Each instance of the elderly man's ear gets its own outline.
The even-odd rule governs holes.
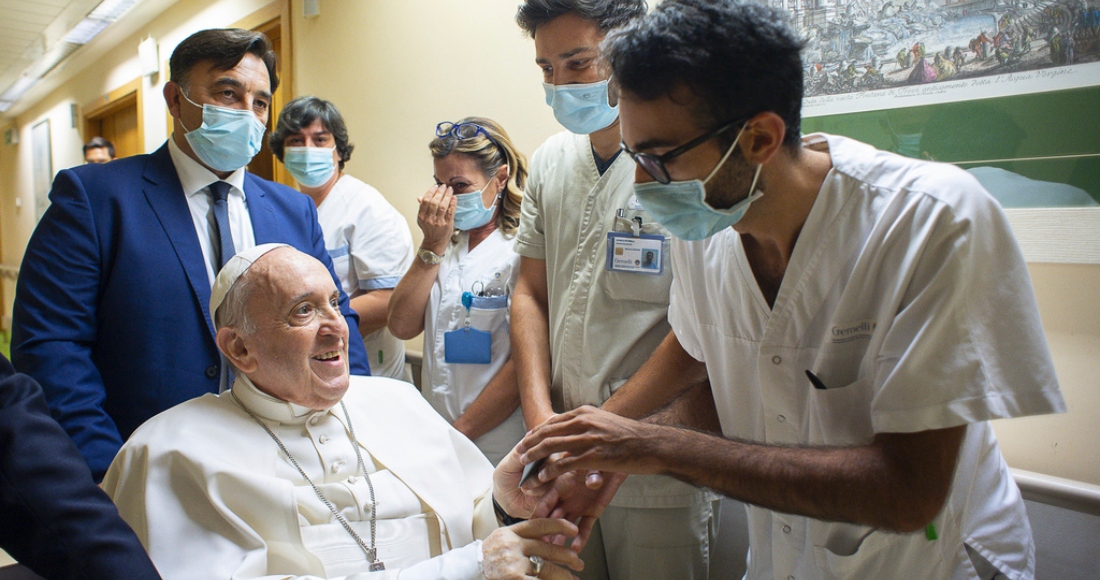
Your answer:
[[[258,365],[257,361],[245,343],[243,336],[234,329],[229,327],[223,327],[216,333],[216,343],[220,350],[235,367],[240,371],[247,374],[255,371]]]

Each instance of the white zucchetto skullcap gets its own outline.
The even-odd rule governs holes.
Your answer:
[[[212,320],[216,321],[216,312],[224,300],[227,294],[238,278],[246,272],[254,262],[267,253],[281,247],[292,247],[287,244],[281,243],[265,243],[242,251],[234,255],[225,265],[218,274],[211,292],[210,307],[210,313]]]

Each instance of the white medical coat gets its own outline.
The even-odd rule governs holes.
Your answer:
[[[375,188],[345,173],[336,183],[318,208],[318,221],[322,229],[326,246],[343,290],[351,299],[370,291],[394,288],[411,265],[413,257],[413,243],[406,220]],[[383,327],[363,337],[372,375],[405,380],[405,344]]]
[[[679,341],[692,356],[706,363],[724,435],[767,444],[863,445],[880,432],[914,432],[968,424],[949,498],[934,523],[940,539],[930,542],[923,532],[901,535],[749,507],[750,543],[749,578],[971,578],[974,573],[962,544],[968,544],[1012,579],[1034,575],[1034,549],[1024,506],[988,423],[990,419],[1065,411],[1025,264],[1002,210],[971,176],[953,166],[910,160],[839,136],[807,136],[807,146],[828,149],[833,163],[798,239],[773,308],[768,307],[746,259],[739,235],[732,228],[699,242],[673,241],[672,250],[677,267],[671,292],[670,321]],[[811,370],[828,388],[814,389],[804,371]]]
[[[519,255],[514,252],[514,240],[506,239],[498,228],[472,250],[468,250],[468,234],[464,232],[447,250],[431,290],[424,318],[424,358],[422,370],[423,395],[439,413],[453,425],[511,357],[509,314],[510,299],[518,274]],[[489,364],[446,363],[444,334],[450,331],[463,328],[467,320],[467,311],[461,300],[463,292],[498,294],[490,297],[474,296],[469,315],[470,327],[491,333],[491,360]],[[521,411],[517,409],[507,420],[474,441],[494,466],[505,457],[526,432]]]

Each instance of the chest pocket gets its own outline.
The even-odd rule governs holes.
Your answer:
[[[488,332],[492,332],[497,329],[508,325],[508,296],[495,296],[489,297],[473,296],[469,314],[471,327]]]
[[[627,210],[624,217],[615,218],[615,227],[613,231],[631,233],[630,222],[634,217],[639,217],[643,220],[639,233],[664,236],[661,253],[664,262],[662,273],[658,275],[604,270],[603,275],[604,287],[609,297],[618,300],[625,300],[668,304],[672,275],[672,266],[669,253],[670,241],[670,234],[665,230],[643,210]],[[604,244],[608,243],[605,237]]]
[[[818,352],[810,370],[826,389],[814,388],[807,380],[807,390],[809,394],[811,443],[821,445],[847,445],[868,443],[873,437],[874,433],[871,417],[874,388],[872,377],[859,375],[867,347],[868,340],[854,340],[848,342],[824,345]]]

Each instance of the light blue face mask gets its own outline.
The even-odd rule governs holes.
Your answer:
[[[605,80],[594,83],[582,84],[556,85],[543,83],[547,105],[552,106],[557,121],[572,133],[585,135],[590,134],[610,126],[618,116],[618,107],[611,107],[609,103],[608,88],[609,81]]]
[[[730,148],[705,180],[674,181],[664,185],[655,181],[635,185],[634,190],[638,200],[653,218],[678,238],[689,241],[702,240],[736,224],[745,214],[751,203],[763,196],[763,192],[755,189],[762,165],[758,165],[749,189],[750,194],[744,199],[727,209],[721,210],[713,208],[705,201],[706,195],[705,185],[719,170],[734,150],[744,128],[743,126]]]
[[[311,188],[319,187],[327,182],[334,174],[336,165],[334,157],[335,148],[301,147],[286,147],[284,153],[284,164],[287,170],[301,186]]]
[[[491,221],[496,209],[496,203],[486,209],[482,200],[482,194],[494,181],[490,180],[482,190],[456,195],[457,203],[454,225],[456,229],[467,231],[483,226]],[[500,200],[500,194],[495,199]]]
[[[251,111],[220,107],[209,104],[199,105],[181,93],[184,99],[192,105],[203,109],[203,121],[199,128],[186,132],[185,137],[198,157],[208,166],[217,171],[230,172],[241,168],[248,164],[261,149],[266,128]]]

